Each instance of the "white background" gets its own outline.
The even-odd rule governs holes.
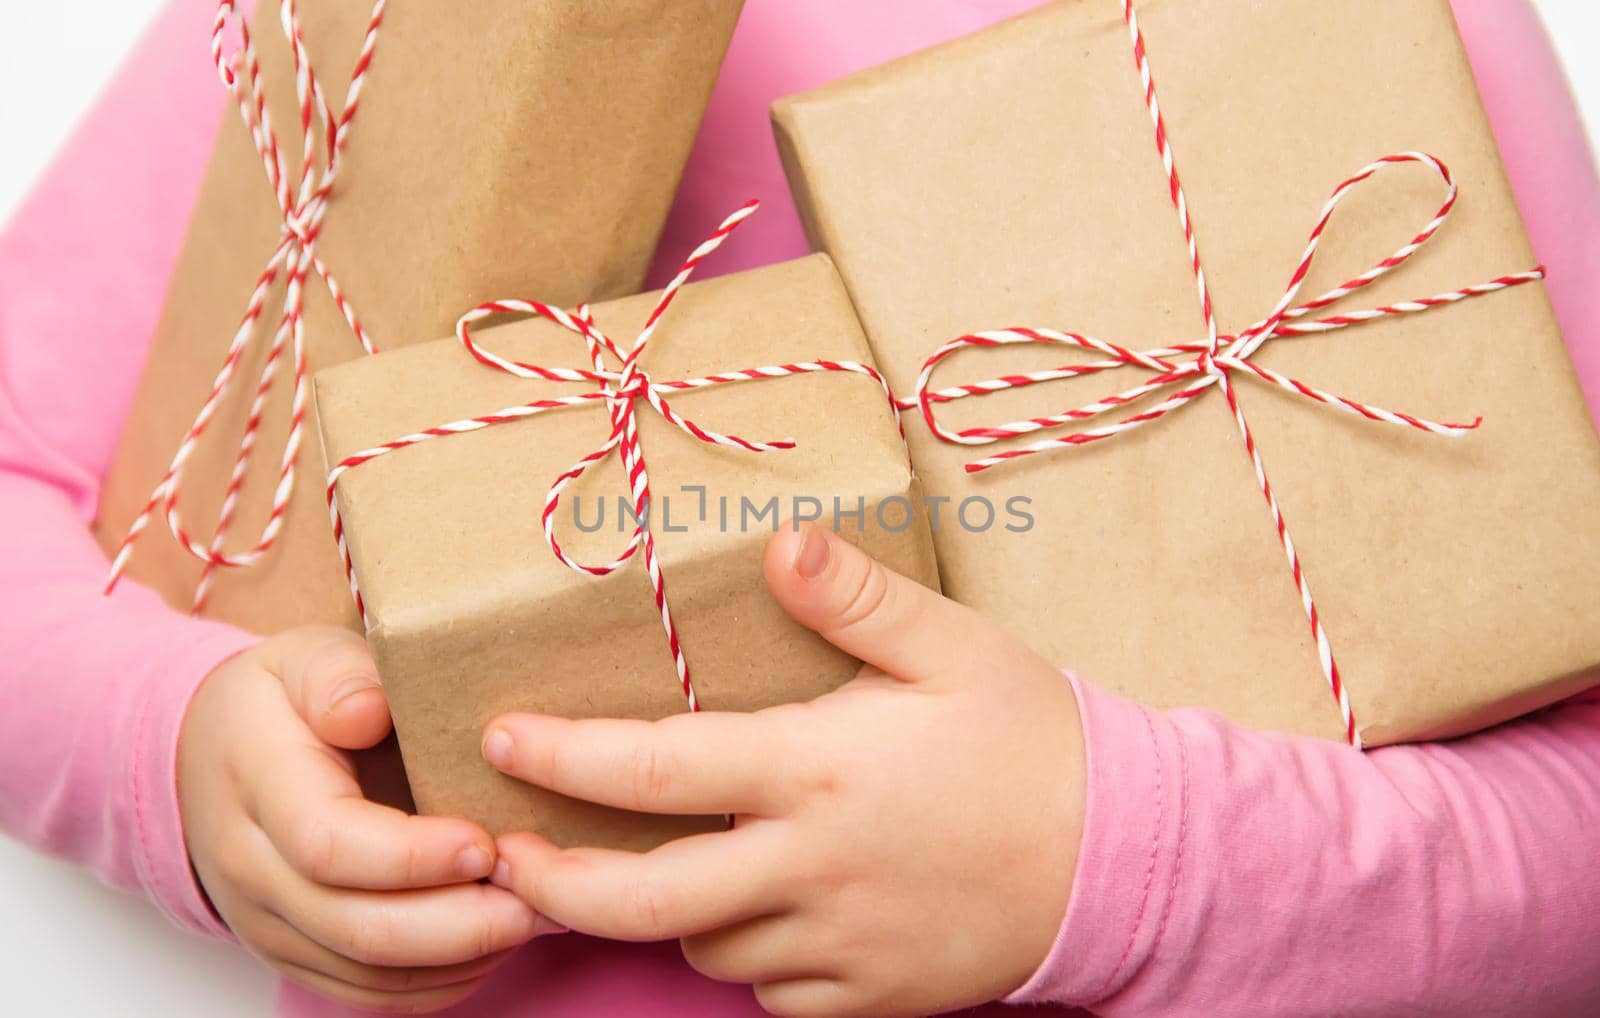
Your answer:
[[[177,932],[143,902],[106,890],[74,868],[38,857],[0,837],[0,989],[7,1013],[18,1017],[104,1015],[122,1018],[189,1018],[195,1016],[262,1018],[270,1014],[273,980],[239,951]],[[163,0],[0,0],[0,138],[10,142],[0,154],[0,221],[8,217],[79,115],[91,104],[128,47],[152,17]],[[1586,117],[1590,139],[1600,138],[1600,12],[1594,0],[1536,0],[1563,56]]]

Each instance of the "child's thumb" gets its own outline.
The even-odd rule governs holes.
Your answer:
[[[769,542],[764,561],[765,579],[774,597],[796,621],[815,631],[837,647],[891,675],[906,681],[924,681],[962,673],[975,636],[981,636],[982,619],[924,586],[883,566],[825,527],[784,528]]]
[[[361,637],[345,629],[317,626],[289,630],[268,642],[275,645],[270,663],[281,679],[291,703],[318,738],[334,747],[363,750],[379,743],[392,728],[387,702],[367,645]]]

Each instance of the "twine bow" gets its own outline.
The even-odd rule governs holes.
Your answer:
[[[336,117],[307,53],[295,0],[283,0],[279,19],[292,55],[302,137],[302,166],[297,183],[289,172],[263,93],[258,55],[247,22],[236,12],[236,0],[219,0],[211,42],[212,59],[225,90],[233,97],[263,165],[282,220],[278,242],[256,283],[213,385],[160,481],[130,527],[112,563],[104,590],[110,594],[124,574],[135,545],[159,507],[180,547],[205,565],[191,604],[196,615],[204,608],[218,567],[248,567],[269,551],[280,533],[293,490],[304,421],[307,385],[302,313],[307,276],[315,270],[366,353],[377,351],[336,279],[317,252],[316,245],[374,51],[387,0],[375,1],[341,112]],[[236,380],[236,374],[272,288],[281,274],[286,280],[278,325],[263,363],[243,435],[210,542],[201,543],[184,525],[179,505],[186,463]],[[288,430],[268,517],[255,543],[247,551],[224,551],[253,456],[265,406],[276,384],[285,350],[290,354],[292,393]],[[230,57],[222,53],[228,23],[237,20],[240,36],[240,49]]]
[[[758,454],[796,448],[794,438],[754,441],[708,429],[678,413],[666,398],[668,394],[741,382],[823,372],[845,372],[867,376],[878,385],[898,422],[899,416],[886,381],[876,369],[853,360],[821,360],[765,366],[681,380],[656,381],[639,364],[664,314],[698,265],[759,207],[752,199],[726,218],[690,255],[654,305],[642,329],[626,352],[598,328],[586,304],[571,312],[534,300],[489,301],[465,313],[457,323],[456,335],[463,346],[479,363],[519,378],[584,383],[600,387],[569,396],[545,398],[429,428],[350,455],[331,468],[325,492],[333,528],[356,604],[364,622],[370,625],[346,542],[335,495],[337,481],[348,471],[389,453],[433,439],[471,432],[564,408],[604,402],[611,422],[607,439],[556,478],[548,490],[541,516],[542,533],[553,555],[566,566],[588,576],[603,576],[622,568],[641,548],[655,600],[681,687],[692,712],[700,707],[669,605],[650,523],[650,480],[637,426],[637,410],[641,399],[672,425],[701,442]],[[591,467],[609,457],[617,452],[628,478],[634,528],[620,552],[607,563],[584,563],[565,552],[557,538],[555,523],[562,492]],[[483,319],[502,314],[530,314],[545,318],[583,337],[593,369],[550,367],[508,359],[481,347],[472,336],[472,326]],[[607,354],[622,365],[618,371],[605,368]]]
[[[1319,662],[1342,715],[1347,742],[1360,749],[1361,739],[1341,675],[1302,566],[1235,388],[1235,374],[1258,378],[1290,393],[1374,421],[1452,438],[1476,428],[1482,419],[1464,423],[1436,422],[1330,393],[1255,363],[1251,357],[1273,339],[1331,332],[1380,319],[1417,313],[1543,279],[1543,267],[1413,301],[1313,317],[1404,264],[1437,234],[1457,201],[1458,189],[1447,167],[1433,156],[1411,150],[1377,159],[1338,186],[1325,204],[1281,299],[1266,317],[1233,336],[1219,333],[1192,222],[1171,149],[1132,0],[1123,0],[1123,11],[1174,207],[1186,240],[1208,339],[1141,351],[1082,334],[1039,328],[1014,328],[967,334],[944,344],[924,363],[912,398],[899,400],[902,409],[917,408],[935,436],[946,442],[975,446],[1049,432],[1111,413],[1162,390],[1178,386],[1159,403],[1110,423],[1045,437],[967,463],[967,472],[979,472],[1010,460],[1114,438],[1178,411],[1213,387],[1220,388],[1233,415],[1298,590],[1318,652]],[[1402,163],[1418,163],[1433,170],[1446,185],[1446,198],[1434,216],[1412,240],[1366,271],[1314,299],[1295,305],[1334,211],[1351,192],[1385,168]],[[937,421],[935,406],[960,399],[1062,379],[1086,376],[1123,367],[1140,367],[1154,374],[1145,381],[1088,404],[1057,413],[994,426],[950,429]],[[943,360],[966,348],[992,348],[1032,344],[1067,346],[1101,355],[1106,359],[931,390],[932,373]]]

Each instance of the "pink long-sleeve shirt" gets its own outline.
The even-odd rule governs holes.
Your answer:
[[[1590,693],[1496,730],[1445,745],[1386,748],[1360,756],[1333,744],[1247,732],[1198,711],[1155,712],[1076,683],[1088,745],[1087,817],[1071,906],[1049,958],[1011,1001],[1083,1006],[1108,1015],[1600,1014],[1600,693]],[[226,626],[179,616],[133,584],[101,598],[105,560],[87,531],[102,476],[129,404],[222,104],[206,54],[209,2],[174,0],[0,239],[0,828],[40,849],[84,863],[113,885],[141,890],[184,927],[224,936],[193,880],[183,843],[173,776],[177,730],[192,691],[214,666],[253,639]],[[720,271],[794,257],[805,249],[767,129],[770,100],[974,29],[1033,5],[1029,0],[749,0],[661,250],[668,265],[735,201],[755,194],[769,206],[716,263]],[[1524,0],[1455,0],[1468,48],[1591,406],[1600,400],[1600,188],[1574,107],[1544,33]],[[544,938],[519,951],[457,1016],[695,1015],[716,1018],[760,1013],[747,989],[700,978],[671,945],[625,946],[574,936]],[[286,986],[280,1011],[303,1018],[349,1012]]]

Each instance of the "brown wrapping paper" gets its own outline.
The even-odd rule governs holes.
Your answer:
[[[480,759],[483,725],[506,710],[654,719],[686,709],[641,556],[604,578],[579,575],[553,558],[539,527],[546,492],[559,473],[604,441],[610,425],[602,402],[429,442],[365,463],[338,480],[338,503],[371,625],[368,636],[383,678],[416,802],[424,812],[465,816],[497,832],[533,828],[560,842],[641,848],[721,822],[716,818],[645,817],[561,798],[502,777]],[[757,454],[704,444],[674,428],[642,402],[637,408],[642,446],[657,506],[651,511],[667,593],[703,708],[742,711],[814,697],[851,678],[857,663],[789,619],[767,592],[760,574],[763,550],[781,516],[814,515],[819,506],[794,501],[814,497],[844,537],[926,584],[936,584],[932,545],[920,512],[906,525],[908,503],[919,507],[903,445],[881,389],[863,375],[825,373],[732,384],[680,395],[673,408],[709,428],[757,441],[793,436],[798,449]],[[816,257],[687,286],[663,319],[639,365],[658,381],[814,358],[868,359],[866,343],[830,261]],[[534,399],[582,393],[582,385],[521,380],[479,365],[452,339],[327,369],[314,382],[328,461],[410,432]],[[617,498],[628,490],[615,455],[568,488],[556,518],[563,549],[583,562],[609,563],[627,538]],[[483,331],[483,345],[503,355],[550,365],[586,366],[582,339],[540,318]],[[655,301],[647,294],[594,307],[599,327],[626,347]],[[772,514],[741,517],[743,498]],[[834,500],[863,517],[833,516]]]
[[[464,0],[446,5],[390,4],[317,248],[383,351],[447,334],[459,312],[486,298],[531,292],[560,303],[634,293],[641,284],[739,9],[740,0]],[[260,161],[233,106],[225,114],[127,429],[103,490],[96,535],[110,553],[164,471],[206,394],[282,225]],[[266,633],[309,621],[357,624],[327,532],[317,442],[306,441],[284,536],[256,567],[220,575],[206,613]],[[255,381],[283,301],[274,292],[236,389],[191,460],[181,504],[189,527],[208,540],[237,450]],[[340,108],[370,11],[370,3],[301,4],[306,43],[331,102]],[[269,106],[295,180],[301,144],[290,57],[273,2],[262,2],[254,22]],[[247,549],[266,518],[288,420],[287,379],[268,408],[261,443],[229,549]],[[157,519],[140,542],[130,574],[187,611],[200,569]],[[319,278],[308,280],[304,328],[312,371],[362,353]]]
[[[1254,360],[1330,391],[1437,420],[1486,419],[1481,431],[1453,440],[1367,423],[1242,377],[1237,383],[1370,745],[1471,731],[1592,685],[1600,655],[1600,448],[1541,284],[1417,316],[1270,344]],[[1114,0],[1074,0],[776,104],[778,140],[814,244],[833,255],[881,364],[898,392],[910,393],[923,360],[942,342],[968,331],[1022,325],[1065,328],[1142,349],[1206,337],[1121,12]],[[1249,726],[1342,739],[1342,722],[1322,675],[1292,579],[1227,405],[1215,389],[1176,416],[1115,440],[1034,457],[969,478],[959,465],[986,452],[939,443],[919,422],[910,429],[915,463],[929,494],[1032,497],[1037,526],[1026,534],[943,530],[935,536],[945,591],[1011,626],[1043,652],[1105,687],[1157,706],[1203,705]],[[1139,6],[1154,73],[1224,331],[1243,329],[1273,308],[1331,189],[1375,157],[1412,148],[1434,153],[1455,171],[1463,196],[1445,229],[1417,259],[1339,309],[1449,291],[1535,265],[1446,0],[1214,0],[1205,4],[1150,0]],[[1302,299],[1321,293],[1387,255],[1428,222],[1443,196],[1440,181],[1418,166],[1390,170],[1339,209]],[[1132,370],[969,400],[940,410],[950,427],[994,424],[1083,404],[1147,377]],[[935,387],[1094,358],[1038,349],[958,356],[934,378]]]

